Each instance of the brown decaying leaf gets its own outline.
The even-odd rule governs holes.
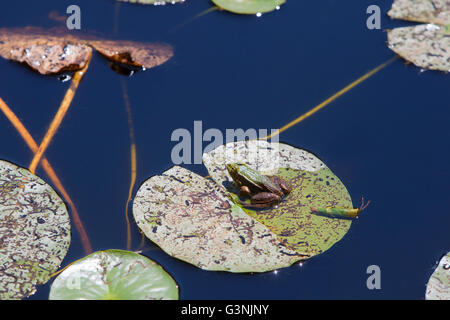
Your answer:
[[[88,45],[76,42],[74,39],[60,37],[49,34],[30,33],[28,29],[10,29],[0,28],[0,56],[7,59],[25,63],[37,71],[42,74],[52,74],[67,71],[75,71],[84,67],[92,53],[92,49]]]
[[[143,67],[147,69],[163,64],[173,56],[173,49],[170,45],[162,44],[125,41],[106,40],[91,36],[69,34],[58,29],[51,29],[47,30],[34,27],[24,28],[0,28],[0,57],[24,63],[42,74],[54,74],[69,71],[76,71],[82,69],[88,61],[93,47],[109,60],[137,67]]]
[[[101,41],[91,41],[90,44],[93,47],[106,58],[112,61],[137,67],[143,67],[148,69],[162,64],[169,60],[173,55],[172,46],[163,44],[140,43],[129,41],[99,40]]]

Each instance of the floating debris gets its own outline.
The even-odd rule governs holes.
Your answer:
[[[54,36],[50,34],[45,34],[35,33],[36,29],[32,28],[16,29],[12,29],[0,28],[0,55],[4,58],[26,64],[37,71],[42,74],[51,74],[76,71],[82,69],[87,63],[92,54],[92,48],[85,44],[77,42],[70,38],[65,39],[62,37]]]
[[[91,36],[74,35],[57,29],[46,30],[33,27],[7,29],[0,27],[0,57],[24,63],[42,74],[55,74],[80,70],[84,68],[92,54],[92,47],[99,51],[102,55],[111,61],[129,65],[135,67],[140,67],[148,69],[161,65],[170,59],[173,55],[173,48],[169,45],[115,40],[107,40]]]
[[[99,40],[101,41],[90,41],[89,44],[93,46],[98,52],[108,59],[115,62],[127,65],[149,69],[160,65],[168,61],[173,55],[172,46],[163,44],[142,43],[127,41]]]

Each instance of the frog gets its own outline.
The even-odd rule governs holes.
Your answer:
[[[226,164],[226,168],[234,183],[239,189],[239,196],[245,198],[250,198],[250,205],[241,201],[241,205],[250,208],[267,208],[276,207],[284,197],[288,195],[292,190],[292,186],[286,181],[280,177],[276,176],[265,175],[253,169],[246,164],[242,163],[231,163]]]

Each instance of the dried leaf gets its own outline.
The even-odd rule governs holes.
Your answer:
[[[142,43],[127,41],[120,41],[103,40],[99,41],[90,41],[89,43],[100,53],[108,59],[112,61],[137,67],[142,67],[149,69],[160,65],[166,62],[173,56],[173,50],[171,46],[162,44]]]
[[[68,249],[70,241],[70,222],[66,206],[53,189],[43,181],[24,169],[5,161],[0,161],[0,300],[11,299],[20,299],[34,293],[36,285],[46,283],[49,279],[51,274],[58,268]]]
[[[82,69],[86,64],[92,53],[92,46],[96,49],[105,57],[114,62],[125,64],[135,67],[143,67],[147,69],[163,64],[173,56],[173,49],[170,45],[161,44],[143,43],[128,41],[121,41],[107,40],[88,35],[72,35],[58,29],[45,30],[40,28],[29,27],[25,28],[13,29],[0,28],[0,56],[12,60],[25,63],[42,74],[53,74],[68,71],[74,71]]]
[[[34,29],[12,29],[0,28],[0,54],[3,58],[24,63],[42,74],[53,74],[68,71],[74,71],[82,69],[88,61],[92,53],[92,49],[87,45],[70,38],[66,39],[48,34],[44,33],[33,33]]]

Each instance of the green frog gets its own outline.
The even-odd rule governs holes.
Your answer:
[[[288,182],[277,176],[270,176],[264,175],[244,164],[236,163],[226,165],[227,170],[236,185],[239,189],[239,195],[242,197],[250,197],[251,205],[241,202],[241,204],[247,207],[264,208],[272,207],[278,205],[281,201],[282,197],[288,194],[292,191],[292,188]]]

